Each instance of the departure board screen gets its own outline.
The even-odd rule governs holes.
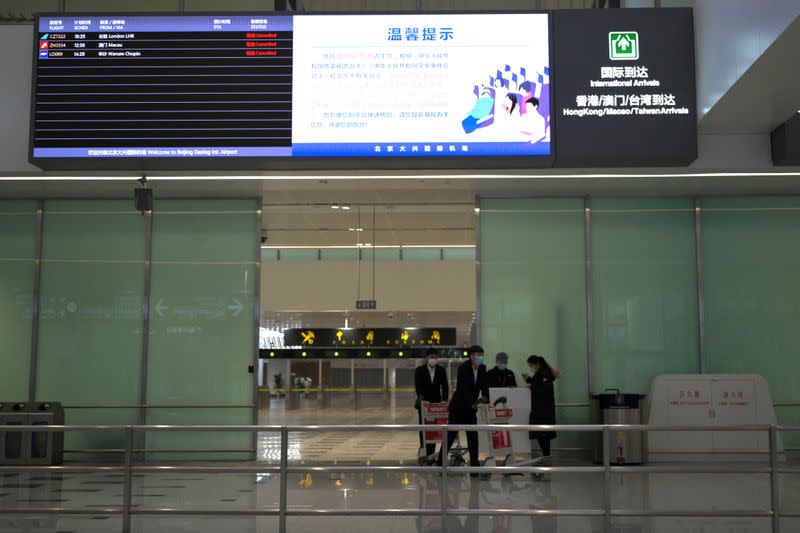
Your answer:
[[[36,36],[35,91],[32,113],[32,160],[52,158],[112,159],[277,157],[291,155],[292,16],[89,16],[81,17],[39,16]]]
[[[69,15],[39,15],[36,21],[30,161],[46,169],[208,169],[424,168],[523,167],[551,165],[550,15],[546,13],[416,14],[367,15]]]

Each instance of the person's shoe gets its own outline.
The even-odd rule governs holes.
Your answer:
[[[550,475],[542,473],[533,473],[533,479],[537,481],[544,481],[550,479]],[[540,464],[544,467],[552,467],[552,456],[547,456],[542,458]]]

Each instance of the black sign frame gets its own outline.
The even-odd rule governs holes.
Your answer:
[[[553,110],[557,113],[550,118],[556,125],[554,142],[558,152],[555,162],[556,167],[606,167],[687,166],[697,158],[698,151],[695,47],[692,8],[645,8],[641,9],[591,9],[555,10],[551,19],[553,27],[551,48],[554,54],[555,77]],[[662,29],[663,25],[686,28],[681,34],[686,40],[677,47],[677,55],[691,57],[690,67],[683,74],[690,93],[679,95],[678,105],[688,107],[689,113],[687,117],[637,116],[614,116],[586,120],[582,118],[561,116],[564,106],[574,105],[577,84],[597,77],[602,66],[615,62],[610,59],[609,41],[611,33],[645,28],[659,34],[656,44],[648,37],[643,48],[645,56],[640,58],[637,49],[637,60],[660,59],[655,77],[659,77],[681,64],[666,65],[667,60],[663,41],[669,38],[679,38],[673,32]],[[626,151],[610,149],[616,135],[626,132],[626,120],[631,130],[630,140],[637,148]],[[660,144],[667,138],[673,145],[664,150]],[[620,66],[632,65],[627,60],[619,60]],[[662,53],[649,55],[654,47]],[[604,93],[606,89],[589,89]],[[670,91],[670,87],[662,87],[662,91]],[[604,119],[609,123],[597,123]]]

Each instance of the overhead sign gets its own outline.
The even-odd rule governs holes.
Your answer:
[[[330,360],[343,359],[420,359],[425,357],[428,347],[422,346],[411,347],[405,346],[377,347],[370,346],[348,347],[335,347],[313,348],[304,346],[292,348],[272,348],[260,349],[259,354],[262,359],[294,359],[303,360],[326,359]],[[462,359],[466,357],[464,348],[446,347],[441,347],[437,349],[440,359]]]
[[[377,300],[356,300],[356,309],[363,310],[373,310],[377,309]]]
[[[688,9],[667,9],[567,10],[554,12],[554,60],[557,71],[555,100],[557,164],[567,166],[600,166],[686,165],[697,157],[697,128],[692,11]]]
[[[326,347],[360,347],[365,346],[386,347],[409,346],[456,346],[456,328],[450,328],[369,328],[351,329],[307,328],[305,329],[288,329],[283,332],[285,346]]]
[[[144,160],[162,167],[196,165],[207,169],[210,162],[251,167],[319,157],[338,159],[350,157],[386,160],[472,160],[483,157],[522,157],[527,166],[550,158],[550,84],[549,13],[475,14],[310,15],[86,15],[82,16],[40,15],[36,21],[30,161],[42,167],[131,167]]]
[[[187,15],[39,15],[35,21],[30,161],[45,169],[301,169],[526,168],[556,165],[575,166],[686,165],[697,156],[693,27],[691,9],[602,9],[504,13],[474,13]]]

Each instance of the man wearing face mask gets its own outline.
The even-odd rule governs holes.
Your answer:
[[[414,382],[417,397],[415,405],[418,412],[418,416],[419,424],[423,424],[421,404],[422,401],[433,403],[443,402],[448,400],[449,392],[448,380],[445,368],[438,364],[438,351],[434,348],[429,348],[426,353],[426,364],[418,366],[415,371]],[[435,444],[426,444],[426,455],[429,456],[433,455],[435,451]],[[424,434],[420,431],[420,449],[424,444]]]
[[[468,425],[477,425],[476,401],[480,398],[488,398],[488,390],[486,378],[486,368],[484,364],[484,349],[478,345],[470,347],[467,351],[468,359],[459,365],[457,373],[457,379],[456,390],[449,404],[449,424]],[[478,434],[474,431],[467,431],[466,434],[471,466],[479,466],[478,455]],[[457,432],[448,432],[447,439],[447,449],[440,452],[439,463],[441,464],[452,446],[457,436]],[[472,473],[471,477],[477,477],[478,473]]]
[[[508,356],[505,352],[501,352],[496,355],[496,366],[487,372],[487,388],[516,387],[517,384],[514,372],[508,368]]]

